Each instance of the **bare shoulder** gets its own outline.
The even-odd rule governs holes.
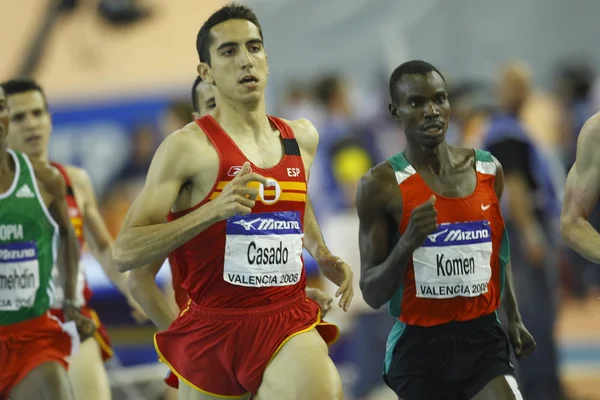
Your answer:
[[[58,170],[50,165],[49,164],[33,160],[30,160],[37,180],[43,190],[55,196],[63,197],[66,191],[66,185],[62,176]]]
[[[586,150],[588,148],[596,153],[597,147],[600,143],[600,113],[598,113],[588,119],[582,128],[579,136],[578,141],[580,146],[585,146]]]
[[[302,118],[292,121],[288,120],[284,120],[292,129],[300,147],[305,150],[313,154],[316,150],[319,140],[319,135],[317,130],[315,126],[308,119]]]
[[[76,185],[80,187],[89,185],[91,183],[91,179],[87,171],[83,168],[73,165],[64,165],[66,171],[74,185]]]
[[[160,169],[168,170],[189,176],[198,172],[202,167],[205,154],[209,149],[211,145],[204,131],[195,123],[190,123],[179,130],[172,133],[161,143],[154,156],[153,164],[159,164]]]
[[[357,207],[361,204],[370,205],[380,205],[388,202],[392,193],[397,193],[398,197],[401,193],[397,188],[395,174],[393,169],[389,162],[384,161],[370,169],[360,180],[357,192]]]

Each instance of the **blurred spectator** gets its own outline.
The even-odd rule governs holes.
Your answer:
[[[104,197],[102,204],[103,213],[109,230],[115,238],[118,233],[126,214],[131,204],[143,187],[148,170],[153,156],[158,144],[153,128],[149,125],[140,125],[134,134],[132,135],[131,154],[128,160],[118,173],[114,177],[111,184],[107,185],[108,191]]]
[[[342,139],[331,146],[331,162],[333,174],[340,187],[341,195],[345,198],[344,207],[326,215],[321,223],[322,232],[329,248],[353,267],[355,294],[352,306],[346,314],[335,307],[328,313],[328,320],[338,325],[342,331],[346,332],[351,343],[348,357],[356,373],[352,385],[352,398],[359,400],[396,398],[393,392],[386,387],[381,376],[384,360],[387,337],[394,321],[389,315],[385,307],[379,310],[373,310],[365,303],[359,290],[360,268],[360,258],[358,242],[359,223],[354,204],[358,182],[373,164],[369,154],[365,151],[360,142],[352,139]],[[326,291],[335,292],[336,287],[327,281]],[[385,397],[376,394],[383,386]]]
[[[372,155],[376,152],[375,133],[366,125],[360,124],[355,117],[349,98],[348,85],[344,78],[336,74],[330,74],[322,78],[315,87],[315,96],[324,113],[322,121],[317,127],[320,134],[319,144],[311,172],[309,187],[315,209],[318,216],[347,207],[347,200],[341,190],[334,176],[330,162],[334,145],[344,139],[353,139],[370,154],[372,158],[379,158]]]
[[[194,109],[193,108],[189,101],[182,101],[178,100],[171,103],[165,111],[164,115],[162,117],[160,126],[161,134],[165,137],[171,133],[192,122]]]
[[[521,112],[531,92],[531,72],[524,63],[510,63],[502,69],[498,83],[499,111],[492,119],[484,140],[484,145],[502,164],[504,171],[504,195],[502,200],[507,231],[511,244],[511,262],[519,307],[526,326],[535,338],[538,348],[532,355],[519,362],[517,370],[524,398],[531,400],[549,400],[561,398],[561,386],[559,381],[557,351],[554,335],[556,317],[557,277],[556,253],[552,243],[552,235],[547,234],[555,229],[551,225],[557,211],[554,202],[548,201],[555,198],[548,176],[547,164],[519,118]]]
[[[455,85],[449,92],[449,99],[452,105],[452,110],[451,119],[446,138],[447,142],[454,145],[475,148],[481,148],[485,126],[489,118],[491,111],[491,104],[489,104],[489,94],[486,86],[477,82],[468,81]]]
[[[319,106],[316,102],[306,84],[298,83],[290,83],[289,85],[282,103],[277,111],[280,116],[286,119],[293,120],[305,118],[312,122],[317,128],[320,126],[323,112],[320,111]]]
[[[586,120],[592,116],[595,112],[592,101],[592,92],[596,74],[593,65],[585,59],[577,59],[575,58],[559,64],[555,80],[555,88],[558,101],[560,102],[564,113],[564,159],[566,168],[570,169],[575,159],[576,144],[579,133]]]

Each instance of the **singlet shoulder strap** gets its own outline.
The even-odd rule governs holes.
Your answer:
[[[55,162],[50,162],[50,164],[58,170],[62,176],[65,182],[67,187],[67,191],[71,194],[73,193],[72,184],[72,182],[69,175],[66,170],[66,169],[62,164]]]
[[[272,116],[268,116],[269,120],[275,125],[280,132],[285,154],[289,156],[299,156],[301,155],[299,147],[293,131],[291,127],[285,122],[281,119],[277,117]]]
[[[397,182],[400,184],[410,177],[416,174],[416,170],[412,167],[408,161],[401,152],[387,159],[388,162],[394,170]]]
[[[493,157],[490,152],[478,149],[475,149],[476,171],[482,174],[491,175],[495,176],[497,168],[495,163]]]

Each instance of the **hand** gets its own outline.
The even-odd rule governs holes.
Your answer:
[[[522,321],[518,320],[519,321],[509,322],[508,326],[509,340],[513,348],[516,358],[519,360],[527,356],[533,352],[536,348],[536,344],[534,339],[525,327]]]
[[[248,186],[252,182],[257,182],[267,187],[267,182],[266,178],[258,174],[251,172],[250,163],[246,161],[241,169],[237,174],[223,189],[220,195],[210,202],[209,206],[214,208],[219,221],[228,219],[236,215],[246,215],[250,213],[255,204],[255,200],[258,194],[258,188]]]
[[[82,342],[93,335],[97,328],[92,320],[82,315],[79,309],[71,306],[63,307],[63,314],[66,321],[73,321],[75,324],[80,337],[80,341]]]
[[[333,301],[333,296],[327,293],[315,288],[306,288],[306,293],[307,297],[317,302],[320,307],[321,311],[321,317],[324,317],[331,308],[331,305]]]
[[[335,295],[336,298],[342,296],[339,302],[339,306],[345,311],[347,311],[351,303],[353,296],[353,273],[350,267],[342,260],[338,257],[329,254],[316,260],[324,276],[339,287]]]
[[[434,233],[437,229],[437,212],[434,206],[436,201],[435,195],[432,195],[428,201],[414,208],[411,214],[408,226],[403,236],[413,245],[415,249],[421,246],[424,242],[428,235]]]

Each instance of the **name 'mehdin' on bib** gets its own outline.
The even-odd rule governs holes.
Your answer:
[[[23,241],[6,244],[0,244],[0,310],[5,311],[16,311],[23,307],[30,307],[34,304],[37,291],[40,285],[39,267],[37,255],[37,249],[36,242],[32,241]]]
[[[244,216],[235,216],[226,221],[226,240],[223,277],[225,281],[235,285],[253,287],[287,286],[294,285],[300,281],[303,266],[302,259],[303,240],[304,236],[299,212],[271,212],[252,214]]]
[[[459,297],[475,297],[487,292],[492,273],[490,264],[492,253],[492,243],[491,230],[488,221],[473,221],[469,222],[439,224],[437,232],[428,236],[423,245],[413,252],[413,260],[416,290],[416,296],[423,298],[435,298],[439,299]]]

